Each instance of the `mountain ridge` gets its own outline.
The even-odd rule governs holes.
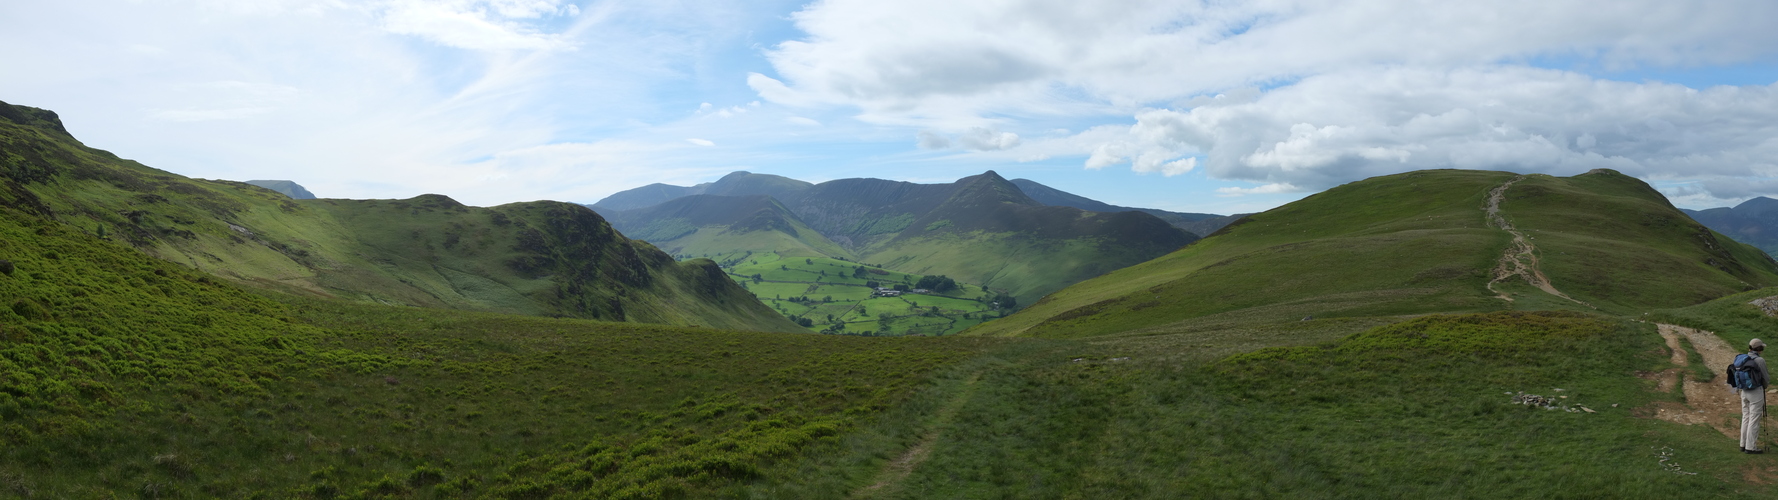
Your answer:
[[[383,303],[595,319],[797,332],[797,328],[728,280],[712,261],[678,262],[648,244],[622,237],[594,212],[580,205],[548,201],[511,204],[488,208],[467,207],[443,195],[423,195],[405,200],[298,200],[272,190],[240,182],[191,179],[148,167],[84,145],[65,133],[52,112],[4,104],[0,129],[0,202],[80,228],[98,237],[127,244],[148,254],[245,284],[298,294]]]

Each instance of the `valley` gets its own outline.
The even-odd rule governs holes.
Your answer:
[[[935,336],[953,334],[1009,313],[1016,308],[1016,299],[1003,292],[955,281],[941,275],[930,277],[890,271],[877,267],[822,257],[787,257],[774,253],[742,253],[711,256],[745,288],[774,309],[795,321],[807,320],[805,327],[822,333],[873,336],[912,335]]]
[[[0,496],[23,498],[1090,498],[1433,497],[1763,498],[1778,475],[1778,457],[1733,452],[1727,405],[1698,395],[1721,390],[1720,358],[1752,338],[1778,339],[1778,322],[1756,303],[1778,297],[1778,261],[1691,220],[1643,181],[1606,169],[1568,177],[1475,170],[1422,170],[1347,183],[1193,238],[1155,214],[1089,212],[1037,203],[994,173],[943,186],[853,180],[811,184],[745,175],[725,183],[776,194],[691,194],[657,187],[656,217],[628,219],[551,201],[474,208],[437,194],[402,200],[299,200],[245,183],[187,179],[78,144],[49,111],[9,106],[0,127]],[[820,188],[932,208],[920,213],[793,194]]]

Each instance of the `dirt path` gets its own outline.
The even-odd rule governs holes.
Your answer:
[[[1707,425],[1732,438],[1739,438],[1740,420],[1740,398],[1720,380],[1703,381],[1691,380],[1688,376],[1682,387],[1686,402],[1683,406],[1676,403],[1657,404],[1653,417],[1686,425]],[[1673,364],[1688,367],[1690,359],[1680,343],[1681,338],[1702,356],[1704,367],[1715,369],[1729,365],[1740,351],[1713,333],[1667,324],[1657,324],[1658,330],[1672,350]],[[1684,369],[1669,370],[1667,376],[1676,378]],[[1764,425],[1769,426],[1778,424],[1778,420],[1768,416]],[[1662,388],[1671,388],[1670,382],[1662,381]]]
[[[861,499],[873,498],[893,492],[908,475],[928,458],[942,434],[941,430],[956,414],[962,405],[970,399],[981,374],[977,373],[972,375],[938,411],[928,426],[926,433],[920,441],[883,467],[872,484],[855,492],[850,498]]]
[[[1497,294],[1497,298],[1512,302],[1512,296],[1495,289],[1494,285],[1520,276],[1533,286],[1549,294],[1595,309],[1596,307],[1568,296],[1554,287],[1546,275],[1541,272],[1535,247],[1524,233],[1518,230],[1501,215],[1499,206],[1508,187],[1526,177],[1519,176],[1497,187],[1490,192],[1487,203],[1484,208],[1489,224],[1506,231],[1513,236],[1512,244],[1505,250],[1493,272],[1493,277],[1487,285],[1488,290]]]

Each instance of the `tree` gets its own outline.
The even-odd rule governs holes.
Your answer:
[[[941,293],[957,289],[957,286],[954,280],[943,275],[928,275],[921,278],[917,281],[915,287],[930,290]]]
[[[812,259],[805,258],[805,264],[810,265],[812,265]]]
[[[873,289],[877,288],[881,286],[880,282],[874,280],[870,280],[865,283],[865,287],[866,286]]]
[[[909,290],[908,285],[900,283],[893,285],[893,289],[897,291],[906,292]]]
[[[852,274],[854,278],[864,278],[868,273],[867,269],[863,266],[858,266],[854,268],[854,269]]]
[[[992,303],[995,307],[1003,309],[1013,309],[1018,305],[1015,297],[1002,293],[995,296]]]
[[[800,317],[796,319],[797,324],[804,327],[812,327],[813,321],[808,318],[804,317]]]

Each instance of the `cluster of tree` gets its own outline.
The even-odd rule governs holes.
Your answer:
[[[1016,298],[1008,294],[1003,293],[999,293],[989,301],[991,305],[1001,309],[1012,309],[1016,308],[1017,304]]]
[[[954,280],[943,275],[929,275],[921,277],[915,284],[915,288],[927,289],[935,292],[942,293],[959,289]]]

